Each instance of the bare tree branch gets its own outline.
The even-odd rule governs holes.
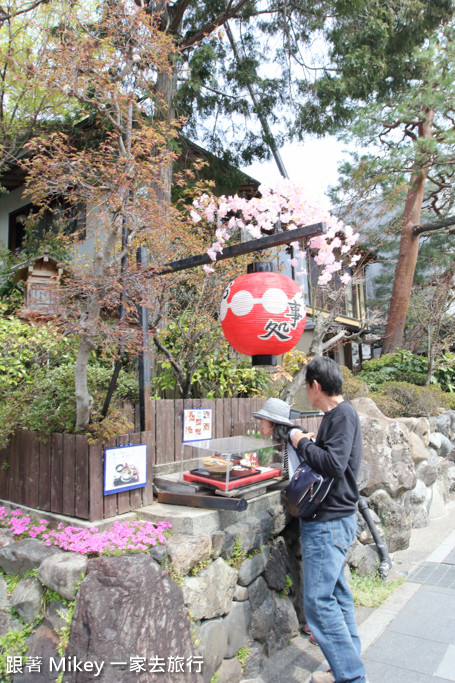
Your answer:
[[[0,23],[8,20],[14,17],[31,11],[37,7],[41,4],[47,4],[49,0],[35,0],[20,9],[9,11],[0,6]]]
[[[452,216],[442,220],[429,223],[424,223],[413,227],[413,235],[419,235],[424,233],[436,231],[450,226],[455,225],[455,216]]]

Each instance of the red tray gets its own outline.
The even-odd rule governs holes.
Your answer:
[[[261,481],[281,476],[282,471],[278,469],[269,469],[266,471],[262,471],[258,470],[257,474],[253,474],[245,476],[237,477],[234,479],[230,479],[228,484],[223,480],[218,479],[193,473],[194,472],[185,472],[182,478],[186,481],[197,481],[211,485],[222,490],[230,490],[241,487]]]

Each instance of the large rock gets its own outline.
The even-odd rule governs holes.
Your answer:
[[[8,590],[6,582],[4,576],[0,574],[0,611],[7,611],[10,609],[10,605],[8,595]]]
[[[388,551],[391,552],[407,548],[409,545],[411,530],[410,524],[406,514],[405,508],[392,498],[386,490],[376,490],[370,497],[370,503],[380,518],[383,529]]]
[[[263,646],[252,638],[248,638],[246,645],[246,649],[248,650],[248,654],[246,657],[243,669],[243,680],[248,680],[257,677],[264,666],[265,658],[263,650]]]
[[[347,563],[360,574],[362,575],[375,574],[380,563],[380,559],[379,554],[375,545],[371,544],[364,545],[358,541],[355,541],[350,548],[347,555]]]
[[[28,623],[32,623],[41,610],[41,600],[43,593],[43,589],[40,582],[34,576],[21,579],[13,591],[10,602],[24,622]]]
[[[266,569],[269,557],[269,550],[267,546],[263,551],[243,561],[240,567],[238,577],[238,583],[243,586],[247,586],[255,580]]]
[[[418,464],[416,468],[416,473],[417,479],[422,480],[426,487],[432,486],[437,479],[438,475],[438,457],[436,452],[433,448],[428,448],[428,459]]]
[[[170,560],[180,573],[185,574],[193,567],[199,563],[209,559],[212,551],[212,541],[210,536],[205,535],[195,536],[191,536],[180,534],[170,536],[166,543]]]
[[[0,548],[2,548],[15,542],[15,537],[12,531],[10,530],[4,529],[0,529]]]
[[[421,479],[417,479],[416,486],[411,490],[404,493],[402,497],[402,503],[404,506],[407,513],[409,513],[413,508],[425,503],[427,496],[427,488],[425,484]]]
[[[230,567],[222,558],[218,558],[215,562],[211,563],[206,569],[202,570],[198,576],[185,578],[183,585],[184,601],[192,615],[194,620],[209,619],[225,615],[230,610],[237,582],[237,571]]]
[[[384,417],[372,400],[363,397],[352,400],[352,403],[359,414],[362,431],[362,457],[371,467],[367,484],[362,487],[362,493],[367,496],[379,489],[383,489],[389,493],[391,497],[395,498],[405,491],[415,488],[416,476],[409,438],[409,433],[406,427],[396,420]]]
[[[224,658],[227,646],[227,631],[225,623],[223,619],[214,619],[203,622],[199,630],[199,636],[200,640],[199,647],[203,660],[203,665],[202,669],[203,675],[203,683],[210,683],[213,675],[222,662]]]
[[[358,397],[350,401],[355,408],[359,415],[361,415],[375,419],[383,420],[387,421],[391,421],[391,418],[386,417],[380,410],[377,405],[372,399],[365,397]]]
[[[41,623],[33,634],[27,639],[26,644],[28,649],[26,655],[27,659],[21,673],[14,674],[13,683],[54,683],[59,675],[56,666],[61,666],[62,657],[58,653],[59,637],[55,631],[46,623]],[[69,678],[65,677],[65,683]]]
[[[225,536],[224,531],[219,530],[212,533],[211,537],[212,549],[211,555],[212,561],[216,559],[220,556],[224,546]]]
[[[242,668],[240,662],[235,656],[234,658],[228,659],[223,660],[220,666],[216,672],[216,683],[239,683],[242,678]]]
[[[86,556],[78,553],[66,552],[46,558],[42,563],[38,571],[38,578],[42,584],[50,588],[66,599],[73,600],[76,596],[77,588],[82,576],[86,572],[88,561]]]
[[[6,634],[10,631],[19,631],[23,629],[23,624],[16,618],[12,616],[10,611],[6,611],[0,610],[0,637]]]
[[[274,634],[274,641],[277,651],[285,648],[289,644],[289,640],[298,634],[299,628],[299,621],[293,604],[289,597],[275,594],[273,597],[275,605]],[[269,650],[270,653],[270,645]]]
[[[417,434],[413,432],[408,433],[411,450],[412,459],[416,465],[419,463],[428,459],[428,452],[426,447],[423,441]]]
[[[441,517],[445,515],[446,511],[444,499],[439,482],[435,482],[435,484],[431,488],[432,493],[430,506],[428,512],[430,519]]]
[[[286,585],[286,577],[288,574],[288,570],[286,562],[287,558],[287,547],[283,537],[279,536],[272,541],[269,546],[270,550],[270,556],[264,575],[267,585],[272,589],[276,591],[282,591]]]
[[[412,528],[424,528],[428,526],[430,522],[430,516],[428,510],[429,505],[423,504],[413,508],[408,514],[408,519],[410,524]]]
[[[262,576],[260,576],[248,586],[248,595],[249,601],[253,609],[254,610],[258,609],[265,599],[271,595],[271,592]]]
[[[270,657],[279,650],[287,646],[290,639],[298,633],[299,623],[292,601],[287,597],[281,597],[274,594],[268,594],[264,600],[257,609],[253,612],[250,623],[249,632],[251,637],[263,644],[265,654]]]
[[[298,537],[293,545],[289,545],[283,537],[279,536],[270,543],[270,557],[265,571],[263,575],[268,586],[279,593],[285,588],[293,603],[300,623],[305,623],[305,619],[303,605],[303,589],[301,563],[297,556],[300,552],[300,542]]]
[[[265,652],[268,656],[271,652],[275,652],[275,647],[273,643],[274,632],[275,606],[272,595],[268,594],[265,599],[253,613],[250,623],[249,632],[253,639],[265,645]]]
[[[438,457],[438,479],[437,481],[445,503],[449,500],[450,491],[449,482],[449,475],[448,475],[450,463],[446,458]]]
[[[430,437],[430,447],[434,448],[440,457],[447,457],[451,454],[452,450],[452,444],[450,440],[443,434],[439,432],[433,432]]]
[[[452,417],[451,412],[454,411],[449,411],[444,413],[433,418],[430,418],[432,423],[433,431],[442,433],[449,440],[451,436],[451,429]]]
[[[282,532],[285,528],[288,522],[288,515],[284,506],[280,504],[272,507],[269,511],[272,521],[272,535],[276,536]]]
[[[224,656],[228,658],[234,657],[237,653],[245,644],[252,613],[252,609],[249,601],[233,603],[232,608],[224,620],[227,633],[227,639],[226,650]]]
[[[260,512],[247,521],[238,523],[228,526],[225,530],[225,537],[223,553],[227,556],[231,556],[236,544],[240,544],[242,549],[246,553],[259,549],[267,543],[278,523],[276,514],[273,516],[267,512]]]
[[[5,546],[0,549],[0,566],[6,574],[17,575],[23,575],[27,572],[39,567],[45,558],[63,552],[55,547],[49,547],[43,542],[35,539],[27,538]]]
[[[449,492],[451,492],[455,491],[455,464],[451,463],[451,464],[448,469],[448,484]]]
[[[140,554],[117,557],[101,557],[89,561],[87,576],[79,587],[66,657],[77,656],[79,660],[96,662],[103,665],[100,675],[96,677],[93,672],[73,672],[65,677],[65,683],[91,683],[95,680],[105,683],[120,681],[124,683],[146,683],[155,680],[165,683],[201,682],[200,665],[195,662],[189,618],[183,600],[182,591],[149,555]],[[144,657],[145,672],[131,670],[131,657]],[[184,672],[171,670],[176,657],[182,657]],[[126,662],[115,666],[114,662]]]
[[[425,447],[429,445],[430,436],[431,430],[430,423],[428,419],[424,417],[404,417],[406,418],[399,417],[398,421],[406,425],[409,431],[420,437]]]

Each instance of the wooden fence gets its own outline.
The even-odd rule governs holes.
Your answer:
[[[246,433],[247,429],[257,427],[258,423],[250,416],[264,404],[264,398],[244,399],[166,400],[152,401],[152,430],[147,432],[138,431],[117,437],[115,441],[104,444],[89,444],[85,435],[52,433],[46,441],[40,440],[39,433],[30,431],[19,431],[12,438],[8,448],[0,450],[0,499],[39,510],[92,521],[108,518],[148,505],[153,502],[153,470],[156,465],[180,460],[183,428],[183,409],[204,407],[212,409],[213,439]],[[104,448],[129,444],[147,444],[147,486],[140,488],[104,496]],[[316,431],[321,418],[313,416],[295,422],[310,431]],[[137,424],[137,410],[132,406],[126,409]]]

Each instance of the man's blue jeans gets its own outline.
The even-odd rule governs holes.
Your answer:
[[[355,537],[357,523],[355,515],[325,522],[300,520],[304,592],[304,607],[305,617],[310,629],[328,662],[337,683],[364,683],[366,679],[365,668],[360,656],[361,648],[355,618],[353,598],[344,576],[345,556]]]

